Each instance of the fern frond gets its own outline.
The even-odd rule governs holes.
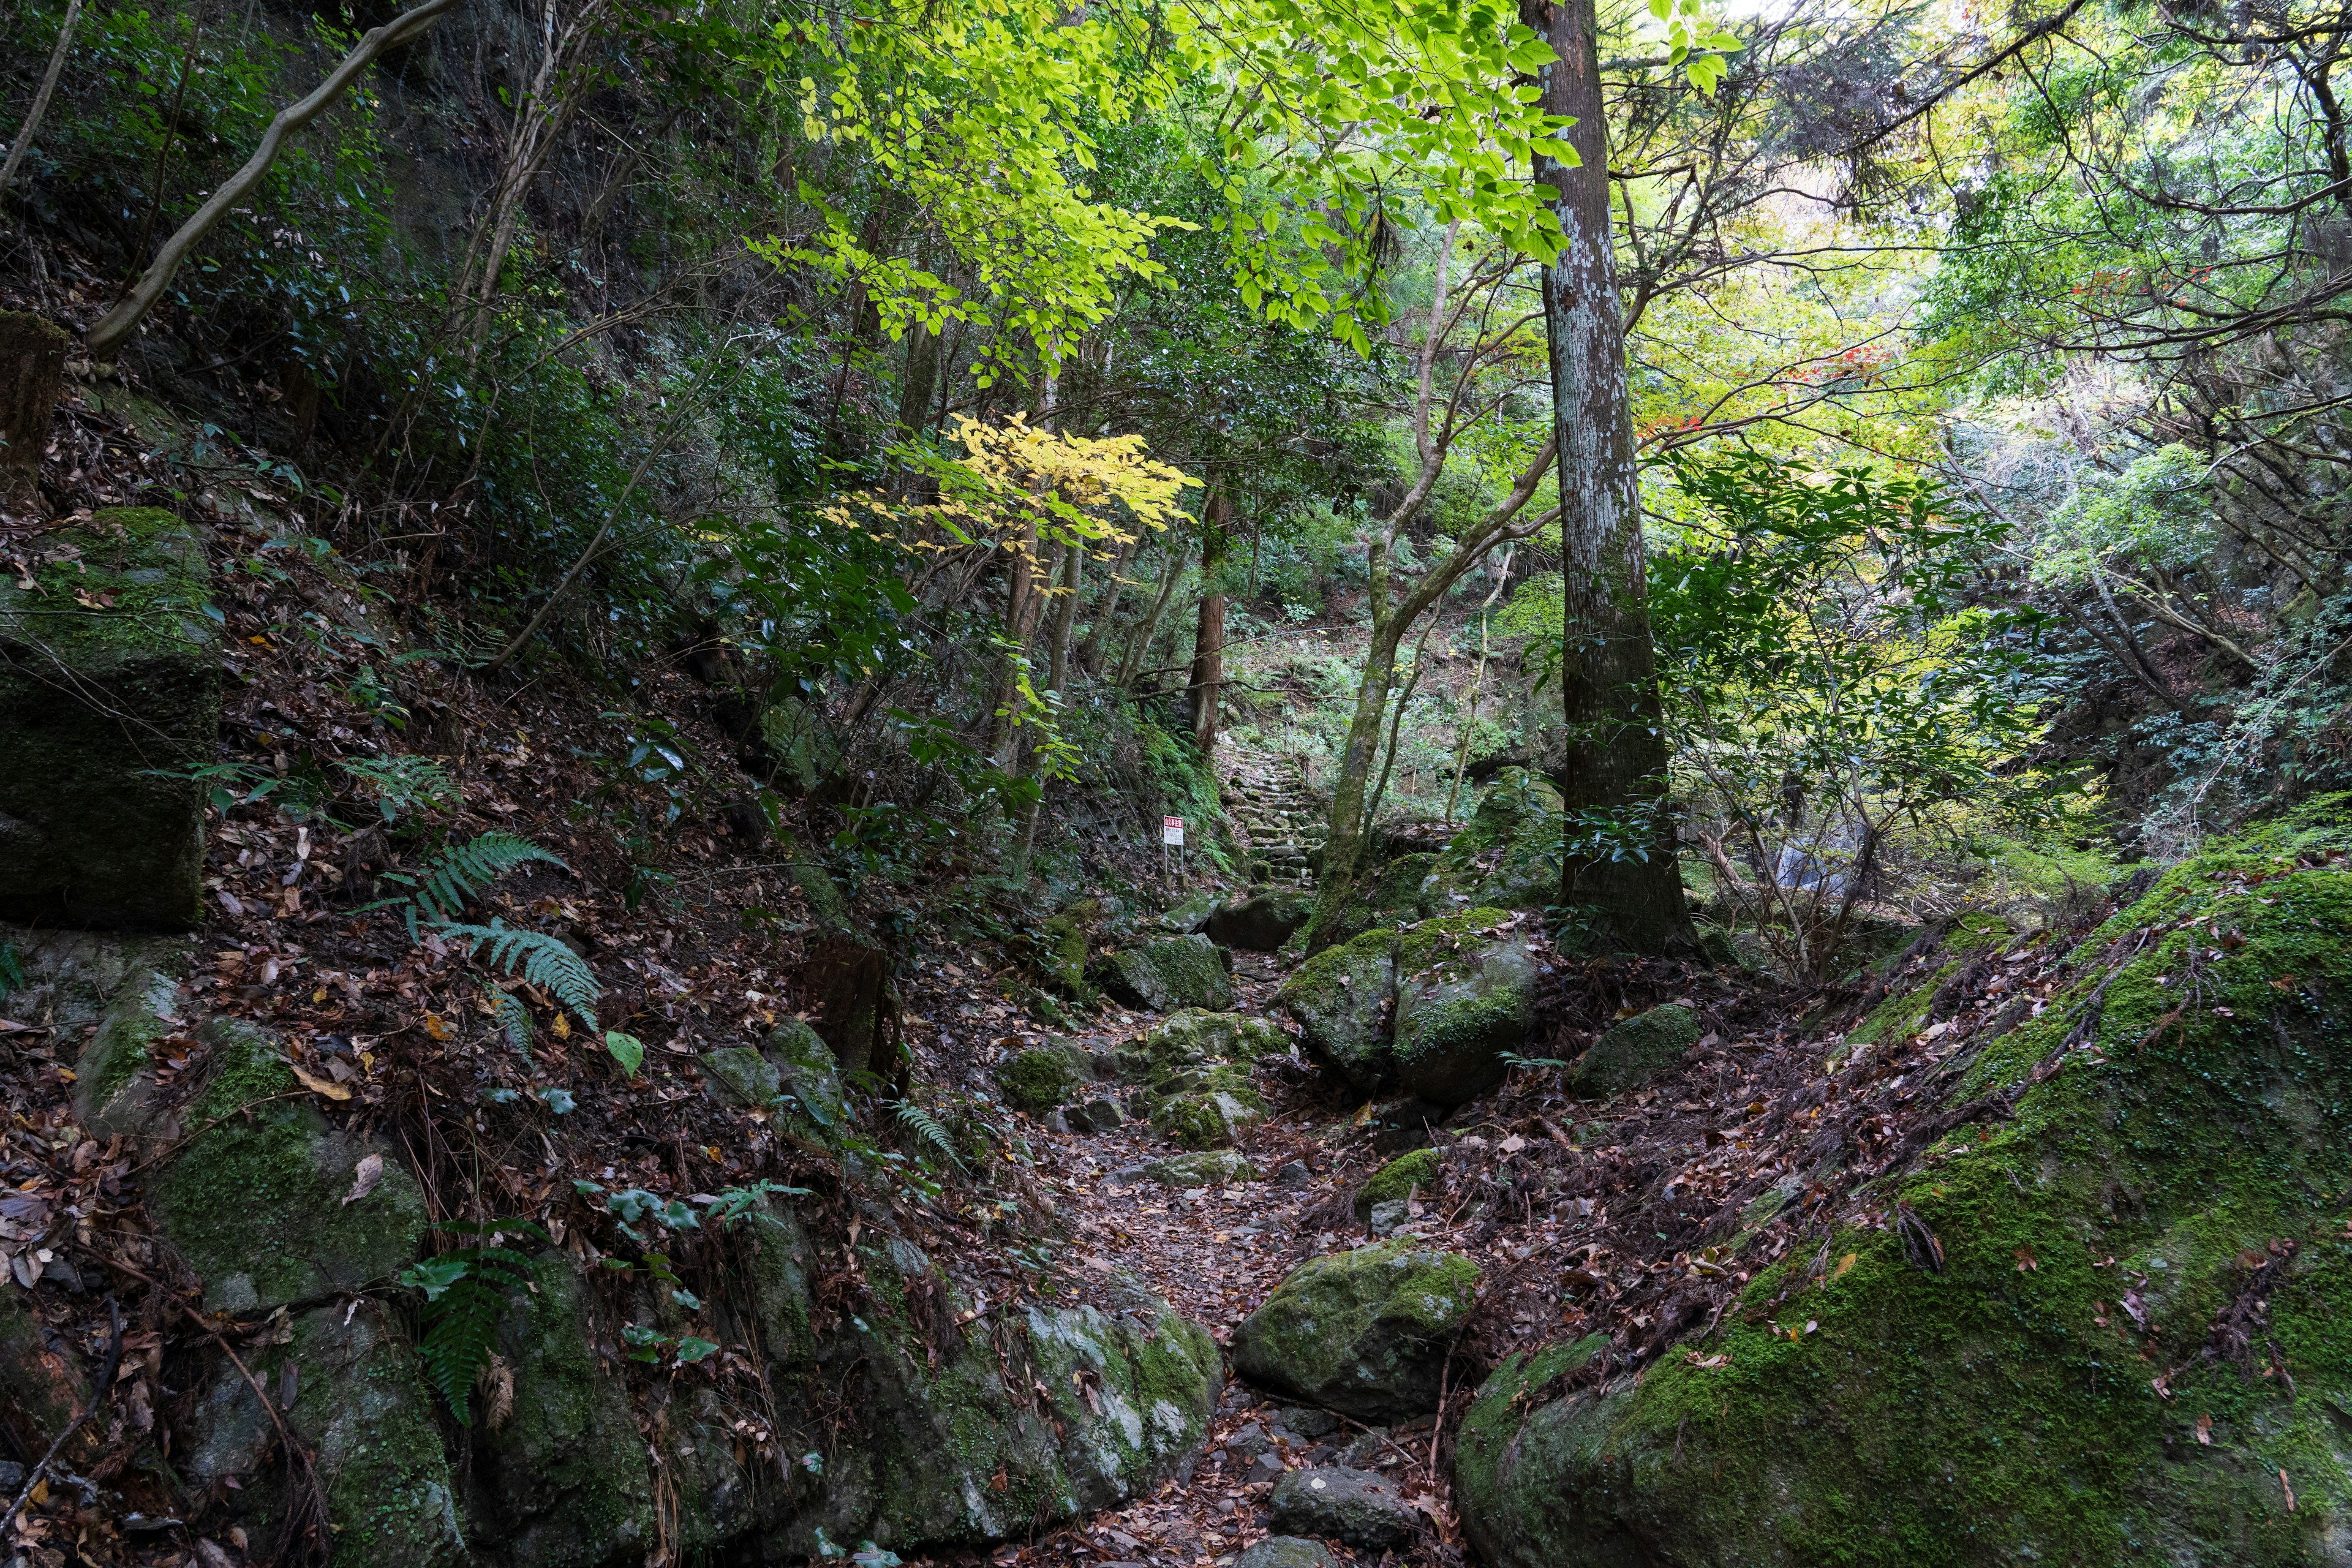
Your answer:
[[[440,1393],[460,1425],[471,1426],[471,1398],[477,1377],[494,1352],[498,1327],[509,1306],[508,1293],[525,1289],[529,1282],[529,1259],[509,1247],[464,1248],[408,1270],[402,1280],[426,1291],[425,1332],[418,1347],[428,1380]]]
[[[528,1059],[530,1056],[533,1030],[529,1008],[520,999],[504,991],[492,988],[489,993],[494,1015],[505,1033],[511,1047]]]
[[[365,906],[370,909],[402,906],[413,941],[419,914],[432,923],[452,921],[464,905],[508,870],[532,862],[551,864],[568,871],[570,868],[561,858],[516,834],[491,830],[462,845],[447,847],[415,872],[386,872],[382,879],[414,889],[408,894]]]
[[[464,942],[468,958],[483,954],[494,968],[509,974],[516,974],[554,995],[593,1032],[598,1027],[593,1008],[601,994],[601,986],[586,962],[559,939],[548,933],[507,925],[496,919],[488,926],[436,921],[433,928],[439,935]]]
[[[942,1123],[930,1112],[920,1106],[905,1100],[896,1102],[897,1119],[922,1142],[934,1147],[950,1163],[961,1168],[961,1162],[951,1137]]]

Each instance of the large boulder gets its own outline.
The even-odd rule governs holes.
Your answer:
[[[1231,1009],[1234,994],[1225,958],[1208,936],[1194,934],[1160,940],[1104,954],[1089,972],[1089,979],[1115,1000],[1129,1006],[1164,1013],[1182,1008]]]
[[[330,1122],[300,1084],[275,1038],[249,1026],[218,1019],[198,1031],[209,1049],[209,1086],[186,1115],[193,1136],[162,1172],[151,1194],[151,1209],[163,1233],[204,1281],[208,1309],[246,1314],[385,1286],[416,1256],[427,1223],[422,1190],[385,1143]],[[373,1158],[378,1173],[371,1184],[359,1181],[359,1167]]]
[[[1503,769],[1483,795],[1470,821],[1452,838],[1432,864],[1420,889],[1420,902],[1434,914],[1485,906],[1535,912],[1559,902],[1565,836],[1565,810],[1559,790],[1540,775],[1517,766]]]
[[[1362,1419],[1385,1421],[1426,1414],[1437,1408],[1447,1349],[1476,1300],[1481,1270],[1472,1258],[1402,1239],[1314,1258],[1293,1272],[1233,1333],[1230,1349],[1235,1369],[1252,1383]]]
[[[1311,917],[1314,906],[1312,897],[1297,889],[1266,889],[1255,891],[1248,898],[1222,906],[1206,921],[1205,932],[1213,942],[1223,946],[1260,952],[1276,952]]]
[[[45,536],[29,588],[13,573],[0,577],[0,918],[47,925],[172,930],[192,928],[201,918],[205,791],[193,771],[214,761],[220,720],[219,629],[207,613],[211,578],[197,531],[158,508],[101,510],[87,523]]]
[[[1696,1012],[1685,1005],[1671,1003],[1652,1008],[1611,1026],[1587,1050],[1569,1079],[1570,1089],[1591,1098],[1622,1093],[1642,1086],[1676,1064],[1701,1037],[1701,1026]]]
[[[1396,956],[1397,991],[1391,1050],[1394,1087],[1404,1093],[1445,1107],[1465,1103],[1499,1084],[1507,1070],[1501,1055],[1525,1044],[1535,1019],[1535,993],[1544,957],[1538,931],[1499,910],[1486,909],[1423,922],[1401,933]]]
[[[2352,1538],[2352,1245],[2345,1241],[2345,1194],[2352,1189],[2352,875],[2325,858],[2352,836],[2315,843],[2284,831],[2181,865],[2076,949],[2070,987],[1984,1046],[1961,1075],[1921,1081],[1948,1111],[1989,1104],[1885,1177],[1868,1213],[1759,1274],[1699,1352],[1668,1352],[1636,1379],[1575,1378],[1594,1344],[1510,1356],[1492,1375],[1459,1432],[1454,1495],[1469,1538],[1497,1568],[1623,1563],[1985,1565],[2022,1563],[2344,1564]]]
[[[1299,1023],[1306,1044],[1360,1092],[1374,1096],[1400,1091],[1444,1107],[1464,1103],[1498,1084],[1507,1068],[1501,1054],[1523,1044],[1534,1020],[1535,989],[1544,963],[1539,935],[1519,917],[1499,908],[1484,908],[1394,931],[1374,930],[1318,955],[1298,969],[1277,994],[1276,1004]]]
[[[1291,1471],[1276,1482],[1268,1502],[1275,1527],[1301,1536],[1328,1537],[1372,1552],[1394,1546],[1411,1537],[1417,1521],[1417,1511],[1391,1480],[1375,1472],[1339,1467],[1317,1467]]]

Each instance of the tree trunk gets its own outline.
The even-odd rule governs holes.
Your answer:
[[[1190,542],[1172,532],[1163,537],[1163,570],[1154,598],[1114,673],[1111,683],[1123,689],[1132,680],[1149,655],[1149,649],[1163,613],[1190,560]]]
[[[1126,538],[1112,562],[1087,637],[1077,651],[1080,668],[1097,679],[1102,678],[1109,632],[1124,597],[1125,583],[1122,576],[1141,552],[1145,530],[1139,527],[1135,533]]]
[[[1222,679],[1222,651],[1224,645],[1225,595],[1214,585],[1230,544],[1231,502],[1220,489],[1209,498],[1202,520],[1203,553],[1202,566],[1202,592],[1199,607],[1194,657],[1190,672],[1191,723],[1195,743],[1204,757],[1212,753],[1217,734]]]
[[[1362,846],[1366,801],[1379,749],[1402,626],[1392,622],[1374,626],[1360,679],[1353,713],[1333,784],[1333,801],[1318,877],[1318,906],[1307,936],[1307,950],[1312,953],[1330,944],[1330,921],[1347,902]]]
[[[1086,552],[1083,543],[1074,539],[1065,548],[1059,584],[1061,591],[1048,638],[1049,651],[1046,689],[1058,698],[1066,689],[1070,649]],[[1040,795],[1024,805],[1015,866],[1015,876],[1025,874],[1042,806],[1042,793],[1046,781],[1039,779]],[[1034,776],[1036,773],[1037,747],[1033,741],[1026,770]]]
[[[926,424],[937,377],[940,338],[927,327],[918,323],[909,329],[907,337],[906,370],[901,391],[897,423],[900,440],[912,440]]]
[[[1567,632],[1561,674],[1569,751],[1560,786],[1571,820],[1619,824],[1605,844],[1573,829],[1563,878],[1562,903],[1598,908],[1597,933],[1605,943],[1642,952],[1687,951],[1696,945],[1679,879],[1654,652],[1646,612],[1641,511],[1621,306],[1615,275],[1605,122],[1594,0],[1563,0],[1541,9],[1558,60],[1541,72],[1545,110],[1575,121],[1566,136],[1581,159],[1579,168],[1539,165],[1537,179],[1554,187],[1566,246],[1544,275],[1543,295],[1558,436]]]

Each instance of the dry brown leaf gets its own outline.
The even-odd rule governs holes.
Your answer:
[[[362,1200],[374,1189],[383,1174],[384,1163],[381,1153],[372,1152],[362,1159],[355,1167],[352,1187],[341,1202],[345,1205]]]
[[[352,1096],[352,1090],[347,1086],[308,1071],[300,1066],[289,1064],[294,1074],[303,1086],[313,1092],[338,1101],[349,1100]]]

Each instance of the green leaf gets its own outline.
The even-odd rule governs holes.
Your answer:
[[[620,1031],[608,1030],[604,1036],[607,1050],[622,1067],[626,1076],[634,1077],[642,1064],[646,1047],[635,1037]]]

